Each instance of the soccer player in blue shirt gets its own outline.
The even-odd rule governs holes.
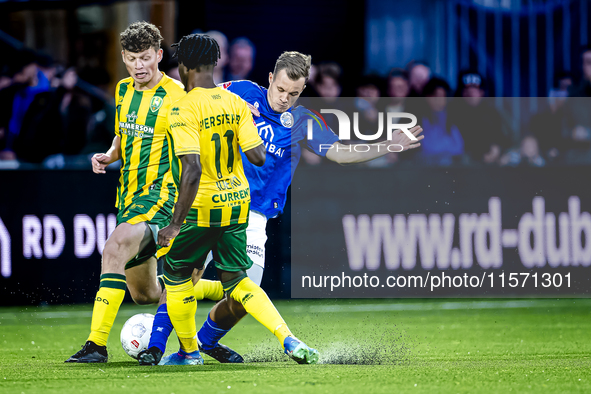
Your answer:
[[[361,152],[345,148],[334,133],[321,123],[313,122],[312,140],[307,138],[307,120],[313,115],[309,110],[301,106],[294,107],[308,81],[311,63],[311,56],[296,52],[285,52],[277,59],[273,73],[269,73],[269,90],[248,80],[227,82],[221,85],[226,89],[237,94],[248,103],[253,113],[254,120],[267,151],[265,164],[261,167],[252,166],[243,156],[244,168],[251,190],[251,209],[247,235],[247,253],[254,264],[247,272],[249,278],[257,284],[261,284],[264,267],[267,220],[278,216],[285,206],[288,190],[301,155],[301,143],[318,155],[340,164],[350,164],[369,161],[389,153],[385,143],[371,143],[369,151]],[[243,362],[242,357],[224,345],[219,344],[219,340],[239,321],[233,317],[226,300],[222,299],[213,309],[197,335],[201,351],[221,362]],[[167,339],[172,329],[166,310],[166,303],[159,307],[153,327],[151,340],[148,351],[159,353],[155,359],[159,360],[165,349]],[[409,130],[416,138],[412,140],[402,132],[394,135],[388,144],[400,144],[399,152],[420,146],[422,127],[416,126]],[[195,292],[203,297],[204,291],[198,288],[202,282],[205,286],[222,286],[217,282],[198,281]],[[219,294],[219,290],[208,292]]]

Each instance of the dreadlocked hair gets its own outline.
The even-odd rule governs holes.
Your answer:
[[[178,58],[178,63],[184,65],[189,69],[195,69],[199,72],[199,66],[203,66],[216,65],[218,60],[220,57],[220,51],[219,46],[216,40],[209,36],[204,34],[193,34],[182,37],[180,41],[172,46],[177,48],[176,52],[174,56]]]
[[[154,25],[145,21],[133,22],[125,31],[120,34],[120,41],[124,50],[135,53],[140,53],[153,47],[156,51],[160,49],[162,39],[163,39],[158,28]]]

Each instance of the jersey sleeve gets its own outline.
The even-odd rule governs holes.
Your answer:
[[[191,109],[181,105],[178,102],[173,104],[169,111],[167,120],[168,130],[171,135],[173,142],[175,155],[180,157],[189,154],[200,154],[199,129],[200,129],[199,122],[194,113]]]
[[[339,141],[338,137],[326,124],[323,118],[302,107],[298,107],[295,111],[295,119],[297,119],[295,126],[297,128],[305,135],[305,146],[316,154],[324,158],[328,152],[327,145],[331,147],[334,143]],[[312,128],[312,139],[307,138],[309,133],[308,127],[311,122]]]
[[[236,94],[241,97],[244,97],[251,89],[255,89],[259,86],[257,84],[251,81],[245,80],[240,80],[236,81],[231,81],[220,84],[219,86],[226,90]]]
[[[244,101],[240,100],[237,100],[239,110],[240,118],[238,125],[238,133],[237,140],[243,152],[245,152],[262,144],[263,142],[259,135],[250,110]]]

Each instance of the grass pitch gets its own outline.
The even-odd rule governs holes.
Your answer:
[[[90,324],[91,305],[6,308],[0,309],[0,393],[183,393],[187,392],[262,393],[320,392],[327,393],[383,393],[540,392],[591,392],[591,299],[490,300],[343,300],[281,301],[275,304],[297,336],[321,352],[320,365],[298,365],[282,355],[279,343],[267,330],[250,317],[246,318],[222,341],[245,356],[248,363],[237,365],[222,365],[204,355],[206,365],[182,367],[141,367],[123,351],[119,343],[119,332],[125,320],[134,314],[144,312],[155,313],[155,308],[125,305],[120,312],[109,340],[109,364],[74,365],[62,363],[85,343]],[[212,304],[201,302],[196,317],[199,327]],[[173,335],[167,352],[177,350],[177,342]]]

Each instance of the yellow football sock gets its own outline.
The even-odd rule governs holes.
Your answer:
[[[220,301],[224,296],[223,286],[220,281],[213,281],[204,279],[200,279],[194,287],[195,291],[195,296],[198,301],[200,300],[207,299],[215,301]]]
[[[286,337],[293,336],[287,325],[262,288],[254,283],[248,276],[238,283],[232,292],[231,297],[242,304],[247,312],[274,334],[280,342],[282,346]]]
[[[167,293],[168,313],[174,328],[181,343],[181,349],[188,353],[198,350],[198,346],[196,336],[196,330],[195,315],[197,308],[194,286],[190,278],[181,281],[168,277],[165,273],[164,277]]]
[[[109,334],[121,304],[125,296],[126,284],[126,279],[124,275],[116,274],[103,274],[100,278],[100,287],[95,298],[92,317],[91,328],[91,332],[87,341],[91,341],[100,346],[106,346]]]

